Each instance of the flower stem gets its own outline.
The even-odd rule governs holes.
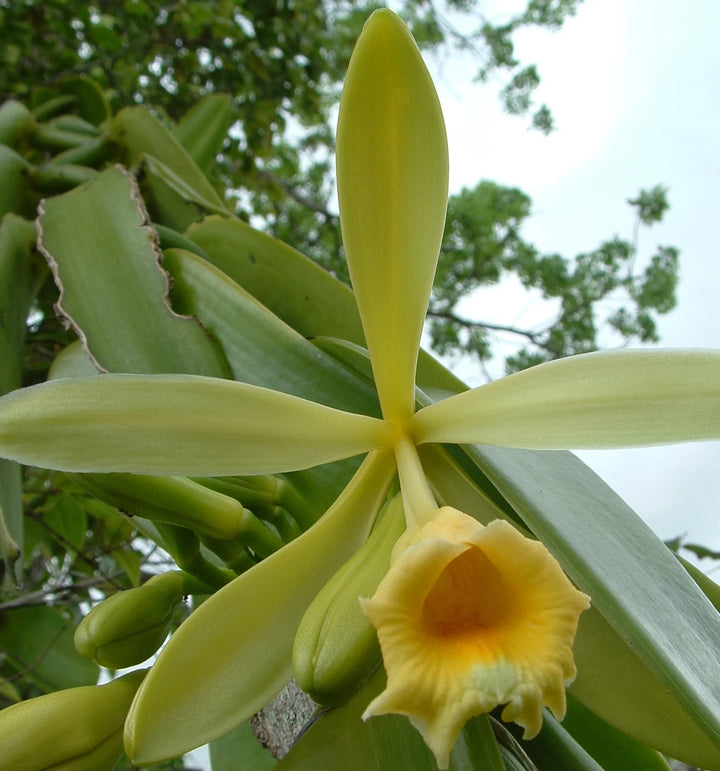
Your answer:
[[[416,447],[409,437],[403,434],[399,438],[394,448],[403,500],[407,525],[409,529],[419,528],[431,519],[438,506],[421,464]]]

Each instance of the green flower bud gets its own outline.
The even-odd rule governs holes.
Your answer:
[[[246,529],[247,514],[242,505],[236,500],[183,477],[168,477],[123,473],[89,473],[68,475],[82,487],[105,502],[131,514],[148,518],[153,521],[181,526],[216,538],[227,539],[242,536]]]
[[[389,568],[393,546],[405,528],[402,500],[398,494],[388,505],[367,541],[320,591],[304,615],[295,638],[293,653],[294,674],[299,686],[320,704],[331,705],[342,703],[371,675],[382,659],[375,629],[360,609],[359,598],[373,595],[378,585]]]
[[[135,694],[145,674],[145,669],[131,673],[102,686],[84,686],[54,692],[15,704],[0,711],[0,768],[16,771],[41,771],[61,768],[65,771],[83,771],[113,768],[123,751],[123,731],[125,719]]]
[[[155,576],[139,587],[119,592],[93,608],[83,619],[76,630],[74,637],[75,647],[81,655],[111,669],[129,667],[140,663],[156,652],[169,633],[174,612],[184,593],[183,579],[179,572],[170,572]]]

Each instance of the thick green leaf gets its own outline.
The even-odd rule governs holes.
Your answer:
[[[0,648],[13,666],[46,692],[78,686],[96,684],[99,672],[98,665],[81,657],[75,650],[73,640],[74,628],[70,621],[54,608],[41,606],[11,609],[0,613]]]
[[[39,224],[42,230],[40,246],[52,266],[61,292],[60,305],[65,314],[70,318],[95,359],[105,370],[147,373],[176,371],[221,376],[227,373],[227,367],[220,352],[195,320],[180,317],[171,310],[167,302],[168,278],[159,265],[159,253],[142,204],[132,179],[119,168],[112,168],[100,173],[94,181],[44,202]]]
[[[634,741],[626,735],[604,722],[570,696],[568,702],[568,711],[562,727],[570,732],[595,759],[605,771],[625,771],[630,768],[634,771],[669,771],[669,766],[666,761],[659,753]]]
[[[211,216],[189,228],[187,234],[204,252],[210,261],[300,334],[308,338],[325,337],[344,339],[362,347],[366,346],[358,310],[351,289],[315,263],[285,243],[254,229],[242,221]],[[425,352],[421,350],[418,362],[418,383],[426,390],[456,393],[467,387]]]
[[[272,388],[327,404],[336,408],[379,416],[379,407],[373,384],[356,376],[316,347],[270,312],[224,273],[208,262],[184,250],[172,249],[165,252],[162,262],[174,281],[171,297],[174,306],[179,312],[197,317],[212,336],[219,341],[231,368],[234,380]],[[291,291],[290,283],[284,282],[287,290]]]
[[[340,411],[290,395],[237,382],[191,375],[107,375],[53,381],[17,390],[0,398],[0,455],[23,463],[66,471],[97,472],[120,471],[133,473],[205,476],[265,474],[297,470],[355,456],[386,445],[386,429],[382,421],[368,416]]]
[[[221,150],[231,122],[231,100],[226,94],[208,94],[197,102],[179,121],[173,133],[200,168],[206,170],[214,161],[216,156]]]
[[[81,340],[76,340],[60,351],[53,361],[49,370],[47,380],[73,377],[80,377],[100,374],[100,371],[82,344]]]
[[[149,154],[145,154],[143,160],[143,172],[144,184],[148,184],[151,192],[149,208],[162,222],[178,229],[183,229],[193,222],[198,220],[204,213],[223,214],[228,215],[227,211],[223,205],[202,194],[184,180],[176,170]],[[183,216],[174,216],[172,211],[165,211],[165,206],[177,207],[184,204],[188,205],[187,211],[184,217],[189,219],[183,225]],[[168,189],[163,191],[156,183],[160,183]]]
[[[500,724],[510,735],[514,737],[537,771],[556,771],[560,769],[564,771],[611,771],[596,762],[565,728],[551,714],[546,712],[540,734],[530,741],[521,741],[522,729],[514,724],[507,726]],[[626,767],[636,771],[635,767],[630,765]],[[637,771],[642,771],[642,767],[638,767]]]
[[[150,155],[170,169],[190,189],[194,190],[196,194],[226,212],[223,202],[191,156],[173,134],[143,106],[123,108],[109,122],[108,130],[109,136],[125,150],[129,164],[137,164],[143,155]]]
[[[277,762],[266,749],[262,747],[253,733],[248,722],[246,722],[210,743],[209,748],[212,771],[264,771],[270,771],[276,767]]]
[[[470,450],[476,461],[581,589],[589,593],[595,606],[670,692],[710,741],[720,748],[720,672],[716,664],[720,656],[720,616],[661,541],[624,502],[575,456],[562,452],[535,453],[526,451],[476,447]],[[660,748],[665,737],[662,728],[650,743]],[[620,692],[616,710],[620,715],[626,707]],[[605,666],[610,670],[612,658]]]
[[[395,470],[391,457],[385,453],[370,455],[354,479],[329,511],[310,530],[230,583],[202,604],[179,628],[157,660],[136,699],[126,725],[126,749],[135,762],[153,762],[179,754],[222,735],[257,711],[281,689],[291,676],[291,653],[295,630],[307,606],[323,585],[366,539],[387,492]]]
[[[22,103],[13,99],[7,99],[0,106],[0,143],[10,147],[14,147],[32,131],[34,127],[34,120],[32,114],[28,108]]]
[[[183,231],[191,224],[198,221],[207,213],[206,209],[192,200],[192,194],[187,195],[187,191],[179,192],[177,186],[168,181],[173,176],[166,173],[156,173],[162,165],[144,156],[142,165],[137,173],[142,182],[141,191],[148,210],[149,215],[153,222],[175,231]],[[152,164],[154,169],[148,168]]]
[[[342,338],[365,346],[362,327],[352,291],[315,263],[290,246],[259,231],[242,221],[211,216],[189,228],[186,235],[207,253],[211,262],[292,327],[306,337],[329,336]]]
[[[62,93],[74,95],[77,101],[76,109],[79,115],[97,127],[111,116],[111,111],[104,93],[96,81],[91,78],[83,76],[74,76],[62,79],[57,85],[58,90]]]
[[[346,771],[397,771],[402,768],[417,771],[437,771],[435,758],[405,716],[387,715],[372,718],[364,723],[361,716],[370,701],[385,687],[385,671],[380,669],[344,706],[324,711],[300,737],[294,746],[277,767],[279,771],[315,771],[319,769],[342,769]],[[470,721],[463,730],[451,756],[449,771],[505,771],[505,765],[487,718],[483,716]]]
[[[643,744],[654,747],[671,757],[678,757],[693,765],[707,769],[720,769],[720,751],[702,731],[681,704],[610,625],[594,607],[582,614],[575,642],[574,650],[578,673],[569,691],[573,696],[606,722]]]

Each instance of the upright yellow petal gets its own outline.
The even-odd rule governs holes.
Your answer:
[[[523,725],[525,738],[533,738],[541,728],[543,706],[547,706],[561,719],[565,713],[565,688],[575,676],[572,645],[580,613],[589,606],[588,597],[575,589],[543,545],[524,537],[507,522],[496,520],[485,526],[453,508],[442,507],[433,521],[418,530],[411,544],[400,553],[372,599],[363,601],[363,609],[377,629],[388,679],[386,690],[369,705],[364,717],[389,713],[406,714],[434,753],[440,768],[447,768],[449,756],[462,727],[469,718],[505,704],[502,718]]]
[[[444,124],[438,98],[417,46],[403,22],[389,10],[379,10],[369,18],[353,52],[342,96],[337,136],[337,173],[342,231],[350,274],[363,324],[384,416],[391,420],[406,420],[413,412],[414,377],[419,343],[443,233],[447,200],[448,178],[447,145]]]

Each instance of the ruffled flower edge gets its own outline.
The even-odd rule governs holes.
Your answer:
[[[404,548],[395,554],[393,564],[371,599],[361,600],[363,610],[377,630],[388,680],[386,689],[369,705],[362,718],[389,713],[405,714],[422,735],[441,768],[447,768],[449,755],[466,720],[505,703],[502,718],[523,725],[526,740],[536,736],[542,725],[542,707],[547,705],[560,720],[565,714],[565,689],[577,674],[571,650],[580,613],[589,607],[589,598],[575,588],[546,548],[539,542],[524,537],[508,522],[497,520],[486,526],[448,506],[438,510],[432,520],[404,540]]]

